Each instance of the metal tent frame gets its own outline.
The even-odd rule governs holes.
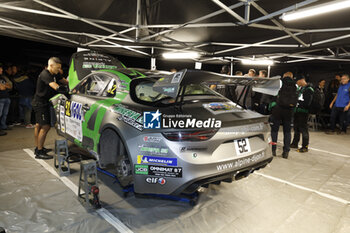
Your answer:
[[[285,27],[277,17],[287,12],[318,2],[318,0],[305,0],[279,10],[269,13],[254,0],[243,0],[229,6],[218,0],[206,0],[221,8],[210,13],[181,24],[166,24],[142,25],[141,14],[144,5],[142,0],[136,0],[135,24],[131,24],[83,17],[60,8],[49,1],[32,0],[27,2],[32,2],[32,8],[18,6],[17,1],[13,2],[0,3],[0,9],[15,12],[24,12],[47,17],[51,17],[81,22],[97,29],[98,33],[89,31],[72,31],[59,29],[55,30],[33,25],[28,22],[19,22],[15,18],[3,17],[0,11],[0,34],[7,30],[14,32],[27,32],[44,36],[49,41],[54,41],[66,45],[78,47],[109,49],[117,48],[125,50],[132,55],[147,57],[155,59],[163,51],[180,51],[193,50],[202,54],[201,58],[192,60],[199,63],[209,62],[214,60],[230,62],[245,59],[250,57],[236,54],[237,50],[245,50],[249,48],[280,48],[282,52],[265,54],[257,54],[255,58],[263,57],[273,59],[277,62],[290,63],[303,62],[313,60],[342,61],[350,61],[346,57],[350,55],[344,47],[326,47],[333,42],[340,41],[350,38],[350,27],[340,27],[320,29],[316,28],[298,29]],[[173,38],[171,34],[181,29],[204,28],[215,28],[245,27],[284,32],[286,35],[275,37],[252,43],[232,42],[209,41],[203,42],[190,42]],[[305,42],[299,36],[317,34],[335,32],[343,34],[322,40],[310,42]],[[232,16],[233,22],[202,22],[222,14],[228,14]],[[251,13],[252,8],[260,12],[261,16],[251,20]],[[323,45],[324,55],[315,55],[313,48],[318,48]],[[244,8],[244,15],[242,16],[233,10]],[[280,43],[284,40],[293,38],[294,43]],[[294,52],[282,51],[286,49],[295,49],[301,52]],[[273,24],[261,24],[262,21],[269,21]],[[123,30],[115,30],[114,27],[123,28]],[[140,33],[145,31],[147,35]]]

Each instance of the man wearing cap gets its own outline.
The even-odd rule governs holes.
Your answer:
[[[2,130],[8,130],[8,126],[6,124],[6,119],[8,114],[10,103],[9,92],[12,88],[12,84],[10,80],[6,77],[3,74],[3,66],[0,62],[0,136],[3,136],[7,134],[7,133]]]
[[[309,139],[308,124],[309,111],[312,101],[314,90],[306,81],[303,76],[298,76],[296,79],[296,83],[298,86],[298,102],[295,108],[294,121],[294,135],[293,140],[289,148],[298,148],[298,144],[300,139],[300,133],[302,136],[302,147],[296,150],[301,153],[308,152]]]
[[[50,103],[49,101],[55,94],[60,93],[67,94],[67,90],[64,86],[59,86],[58,82],[62,84],[67,85],[68,81],[64,78],[58,74],[61,67],[61,62],[59,58],[55,57],[51,57],[48,62],[48,67],[41,72],[38,78],[37,83],[36,92],[32,104],[35,114],[36,122],[34,135],[36,148],[35,149],[35,154],[37,159],[49,159],[54,158],[46,153],[50,151],[50,149],[45,149],[44,144],[47,134],[50,129],[51,118],[50,111]]]

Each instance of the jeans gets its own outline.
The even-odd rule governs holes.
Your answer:
[[[32,107],[31,103],[32,99],[31,97],[20,97],[19,100],[19,113],[20,119],[22,122],[23,120],[26,125],[31,123],[31,115]]]
[[[347,124],[348,123],[347,118],[348,111],[344,112],[344,108],[342,107],[333,107],[332,109],[330,121],[331,125],[330,129],[333,131],[335,130],[336,124],[337,119],[339,118],[339,124],[343,132],[346,132]]]
[[[272,146],[272,150],[276,152],[276,146],[278,138],[278,133],[280,125],[282,124],[283,128],[284,143],[283,148],[283,152],[289,152],[290,150],[291,136],[291,129],[292,113],[292,109],[285,109],[281,108],[277,105],[273,110],[270,118],[271,122],[271,130]]]
[[[298,145],[300,138],[300,133],[302,136],[302,147],[307,147],[309,143],[309,139],[308,122],[308,118],[309,114],[307,113],[296,112],[294,116],[294,137],[292,143],[294,145]]]
[[[9,111],[10,103],[11,103],[10,98],[0,98],[0,129],[5,129],[7,128],[6,121],[7,116]]]

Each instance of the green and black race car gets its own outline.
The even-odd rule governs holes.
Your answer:
[[[86,51],[75,53],[72,57],[69,73],[70,99],[63,95],[57,95],[52,100],[57,116],[57,133],[90,152],[96,159],[101,168],[112,166],[122,186],[134,185],[135,193],[177,194],[184,193],[192,193],[202,186],[212,183],[229,182],[246,176],[255,170],[262,168],[272,161],[270,143],[270,129],[267,117],[252,111],[244,109],[209,88],[208,84],[237,85],[253,85],[256,91],[267,91],[275,95],[279,85],[279,78],[263,79],[256,79],[248,77],[235,77],[197,70],[183,70],[173,73],[126,68],[113,57],[95,52]]]

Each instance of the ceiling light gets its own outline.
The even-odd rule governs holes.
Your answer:
[[[264,65],[269,66],[274,64],[274,61],[273,60],[269,60],[265,59],[266,60],[257,59],[259,60],[245,59],[240,60],[242,61],[242,64],[247,65]]]
[[[164,58],[169,59],[192,59],[199,58],[199,56],[200,56],[198,52],[167,52],[169,53],[164,53],[162,54]]]
[[[350,7],[350,0],[338,0],[330,2],[327,3],[314,6],[298,10],[291,12],[285,13],[280,17],[285,21],[290,21],[308,17],[326,13],[335,11],[343,9]]]

